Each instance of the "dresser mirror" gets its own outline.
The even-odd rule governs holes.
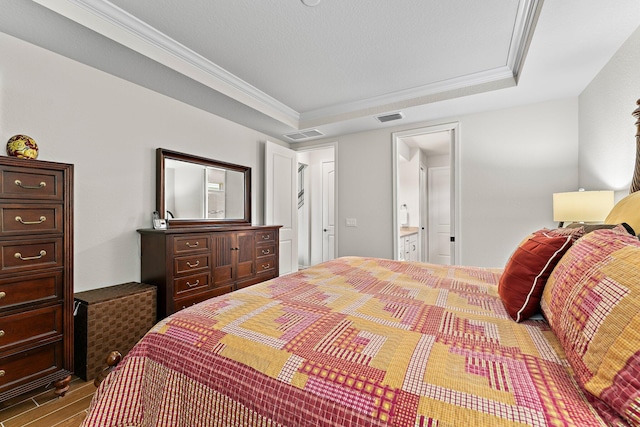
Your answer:
[[[159,148],[157,149],[156,208],[161,217],[166,219],[170,227],[180,227],[225,224],[251,224],[251,168],[187,154]]]

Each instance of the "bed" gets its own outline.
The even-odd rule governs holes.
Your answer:
[[[82,426],[492,426],[639,426],[640,418],[640,242],[632,229],[639,230],[640,191],[625,198],[609,216],[617,222],[593,231],[581,228],[534,231],[519,244],[504,269],[436,265],[362,257],[344,257],[202,302],[159,321],[100,384]]]

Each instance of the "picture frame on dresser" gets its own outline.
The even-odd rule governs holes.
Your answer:
[[[64,395],[74,370],[73,353],[73,165],[69,164],[0,156],[0,248],[2,256],[0,263],[0,402],[53,383],[57,394]]]

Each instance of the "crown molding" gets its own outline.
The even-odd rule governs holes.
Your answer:
[[[333,106],[302,113],[300,117],[300,122],[303,127],[316,126],[336,121],[339,116],[346,120],[367,115],[383,113],[393,110],[449,99],[477,92],[473,88],[482,87],[486,90],[498,89],[515,85],[513,71],[509,68],[504,66],[495,69],[471,74],[434,83],[353,102]]]
[[[298,128],[299,113],[220,67],[207,59],[106,0],[33,0],[33,1],[98,33],[162,64],[258,111],[293,128]]]

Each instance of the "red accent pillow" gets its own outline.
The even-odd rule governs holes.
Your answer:
[[[499,280],[498,287],[498,292],[507,312],[517,322],[523,321],[539,311],[540,300],[546,282],[557,263],[571,246],[574,240],[582,235],[582,230],[575,228],[573,233],[569,233],[564,230],[560,233],[553,230],[541,230],[532,234],[521,243],[512,255],[507,263],[504,271]]]

